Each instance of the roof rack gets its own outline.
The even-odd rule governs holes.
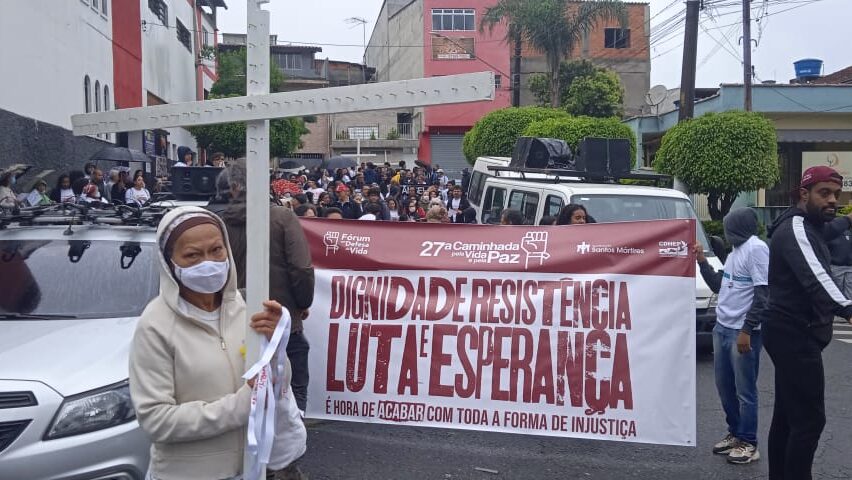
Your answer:
[[[617,183],[621,180],[633,180],[651,182],[658,187],[671,185],[672,177],[668,175],[635,171],[616,175],[558,168],[537,168],[519,167],[487,166],[488,170],[494,172],[496,177],[500,177],[501,172],[519,174],[525,181],[545,183]],[[539,177],[528,177],[527,174],[547,175],[547,178]]]
[[[63,203],[14,209],[0,209],[0,231],[11,224],[17,224],[22,226],[43,225],[65,225],[69,226],[86,224],[101,225],[145,226],[156,227],[164,215],[174,207],[155,205],[138,206],[102,204],[98,203],[86,204],[78,204],[67,202]]]

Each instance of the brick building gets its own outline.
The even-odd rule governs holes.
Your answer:
[[[617,20],[611,20],[599,23],[566,58],[566,60],[585,59],[599,66],[608,68],[618,73],[625,90],[624,108],[626,117],[648,113],[648,107],[645,102],[645,96],[650,87],[650,5],[646,2],[625,2],[628,10],[628,23],[623,30]],[[539,73],[549,73],[547,62],[543,54],[525,45],[522,50],[521,73],[521,105],[534,105],[535,99],[528,88],[529,76]]]

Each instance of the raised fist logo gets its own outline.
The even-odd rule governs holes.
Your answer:
[[[525,269],[528,269],[530,259],[539,259],[539,265],[543,265],[544,261],[550,258],[550,254],[547,252],[548,232],[527,232],[521,240],[521,249],[526,253],[525,265]]]
[[[325,247],[325,253],[327,257],[331,253],[335,253],[339,250],[339,246],[340,232],[333,232],[329,231],[323,236],[323,240]]]

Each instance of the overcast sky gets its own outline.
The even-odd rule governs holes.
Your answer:
[[[852,17],[852,0],[752,0],[754,17],[761,17],[760,22],[752,22],[753,37],[760,40],[753,52],[753,61],[758,79],[786,82],[794,76],[793,61],[803,58],[818,58],[825,61],[825,73],[830,73],[852,65],[850,50],[850,21]],[[271,12],[271,33],[278,35],[279,41],[298,42],[322,46],[323,50],[317,57],[360,62],[363,52],[362,26],[346,24],[346,18],[357,17],[367,20],[366,35],[368,40],[383,0],[271,0],[267,7]],[[741,48],[738,41],[742,34],[740,9],[735,0],[705,0],[705,3],[719,6],[702,11],[701,24],[707,31],[700,29],[698,56],[697,87],[712,87],[722,83],[742,83]],[[650,0],[652,33],[652,84],[663,84],[670,88],[679,85],[681,69],[684,7],[684,0]],[[219,27],[221,32],[245,33],[245,0],[226,0],[228,10],[220,10]]]

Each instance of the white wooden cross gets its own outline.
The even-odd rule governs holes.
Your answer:
[[[139,131],[158,128],[182,127],[239,122],[247,122],[247,252],[247,312],[259,312],[269,293],[269,182],[268,171],[269,149],[269,119],[290,117],[403,108],[494,100],[493,72],[487,72],[303,91],[269,94],[269,12],[260,7],[270,0],[247,0],[247,96],[116,110],[72,116],[73,133],[78,136],[117,132]],[[253,364],[260,355],[260,337],[249,330],[246,337],[247,365]]]

